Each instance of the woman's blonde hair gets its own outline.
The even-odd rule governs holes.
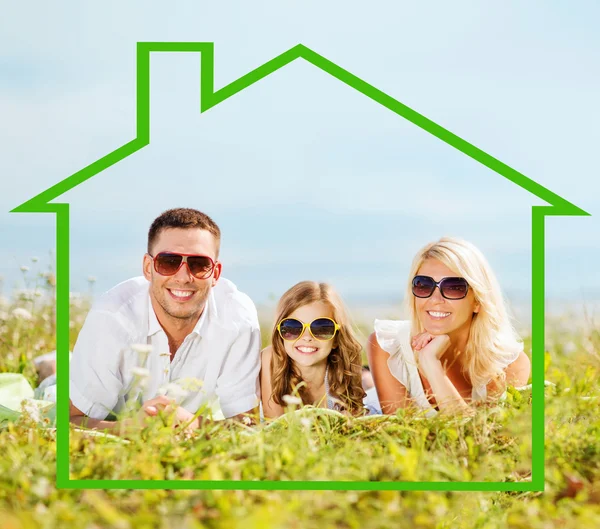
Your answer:
[[[306,385],[299,386],[302,380],[299,370],[285,351],[284,343],[277,329],[277,324],[300,307],[315,302],[324,302],[331,307],[334,319],[340,327],[334,339],[334,345],[327,359],[329,391],[330,396],[337,401],[342,410],[353,415],[363,414],[363,399],[365,395],[362,385],[361,345],[355,337],[346,311],[340,297],[329,284],[310,281],[304,281],[295,285],[284,293],[278,304],[274,328],[272,334],[272,350],[271,365],[272,397],[275,403],[284,405],[283,396],[291,394],[297,387],[298,393],[304,404],[309,404]]]
[[[417,254],[412,263],[405,298],[406,308],[411,322],[413,334],[424,330],[417,316],[415,299],[412,293],[412,280],[426,259],[438,260],[458,275],[466,279],[475,296],[475,301],[479,306],[479,311],[473,314],[466,349],[462,363],[464,373],[468,376],[473,387],[485,386],[494,378],[504,381],[504,367],[515,357],[516,351],[523,351],[523,345],[510,320],[505,302],[497,279],[488,262],[481,252],[471,243],[457,238],[445,237],[423,247]]]

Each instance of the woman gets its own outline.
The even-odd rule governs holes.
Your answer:
[[[523,345],[510,322],[497,280],[486,259],[476,247],[463,240],[448,237],[427,245],[419,251],[412,263],[405,300],[409,321],[375,320],[375,331],[369,338],[367,352],[383,413],[392,414],[398,409],[414,405],[426,411],[428,415],[434,414],[436,408],[441,411],[471,413],[470,402],[499,398],[507,384],[526,385],[530,372],[530,360],[523,351]]]
[[[365,394],[362,388],[361,375],[361,346],[354,336],[346,311],[340,298],[328,284],[305,281],[297,284],[284,293],[278,305],[275,328],[272,333],[272,345],[262,351],[261,388],[263,411],[265,417],[273,418],[283,414],[287,396],[292,395],[296,389],[302,403],[338,410],[351,415],[360,415],[364,413],[363,400]]]

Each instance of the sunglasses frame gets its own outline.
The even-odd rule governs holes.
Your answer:
[[[277,326],[277,330],[281,338],[285,341],[296,341],[300,339],[304,334],[307,328],[314,339],[318,341],[325,342],[329,341],[334,339],[336,335],[338,330],[340,330],[340,325],[331,318],[326,317],[322,317],[316,318],[309,323],[305,323],[300,320],[296,318],[290,318],[288,317],[283,319],[279,322]],[[310,327],[314,321],[321,320],[323,319],[331,321],[334,325],[334,332],[331,338],[325,340],[317,338],[313,333]],[[281,326],[283,322],[288,320],[294,320],[302,324],[302,330],[297,338],[293,339],[287,339],[283,337],[281,330]]]
[[[213,260],[210,256],[199,254],[186,254],[175,252],[164,251],[160,252],[154,256],[148,253],[153,262],[153,266],[155,271],[160,275],[164,277],[169,277],[174,275],[178,273],[178,272],[184,264],[187,266],[189,272],[194,278],[199,279],[206,279],[210,277],[213,273],[218,262]],[[160,255],[173,255],[183,257],[180,264],[176,271],[171,274],[164,274],[159,271],[157,265],[157,259]],[[201,257],[209,259],[212,264],[209,272],[205,275],[200,277],[192,273],[191,269],[188,263],[188,257]]]
[[[465,298],[468,294],[470,286],[465,278],[452,276],[443,278],[438,282],[434,280],[431,276],[420,275],[416,275],[413,279],[411,285],[411,289],[413,296],[421,299],[425,299],[431,297],[434,292],[436,287],[438,288],[442,297],[451,301],[460,300]],[[464,296],[456,298],[451,298],[446,296],[442,288],[444,281],[453,279],[459,279],[465,282],[466,286],[466,290]],[[415,287],[414,282],[417,277],[422,277],[430,280],[435,284],[431,292],[428,296],[419,296],[415,294],[414,289]]]

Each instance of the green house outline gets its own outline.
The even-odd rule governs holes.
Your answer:
[[[373,86],[300,43],[216,91],[214,87],[214,42],[138,42],[136,76],[136,137],[115,150],[54,185],[15,208],[11,212],[56,214],[56,262],[57,364],[57,487],[77,489],[166,489],[309,490],[426,490],[449,491],[544,491],[544,378],[545,216],[590,216],[588,213]],[[399,482],[327,481],[249,481],[227,480],[209,481],[165,480],[71,480],[69,473],[69,400],[68,389],[69,367],[69,203],[51,203],[59,196],[146,146],[150,144],[150,56],[151,52],[192,52],[200,54],[200,112],[206,111],[297,59],[301,58],[504,177],[546,202],[546,206],[532,206],[532,476],[530,481],[518,482]]]

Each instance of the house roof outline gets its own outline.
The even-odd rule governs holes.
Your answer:
[[[429,133],[549,204],[543,207],[546,215],[589,216],[587,212],[436,123],[302,44],[297,45],[219,89],[214,91],[214,42],[138,42],[137,46],[136,89],[136,138],[132,140],[14,208],[11,212],[55,212],[57,203],[51,202],[80,184],[150,144],[150,56],[152,52],[194,52],[200,54],[200,112],[203,113],[296,60],[301,58],[389,110]]]
[[[298,44],[218,90],[214,91],[214,44],[210,42],[139,42],[137,46],[136,81],[136,137],[125,144],[16,207],[11,212],[56,213],[56,271],[57,413],[56,417],[57,455],[56,483],[58,488],[144,489],[313,490],[425,490],[448,491],[543,491],[545,486],[544,449],[545,422],[544,413],[544,386],[545,216],[590,216],[587,212],[444,128],[305,46]],[[148,481],[136,480],[71,480],[69,461],[69,399],[68,395],[69,359],[69,216],[69,203],[51,202],[63,194],[141,149],[150,144],[150,55],[154,52],[195,52],[200,54],[200,113],[205,112],[297,59],[301,58],[497,173],[544,201],[546,205],[532,206],[531,240],[532,334],[532,461],[531,480],[494,482],[480,481],[401,482],[291,481],[198,480],[183,481],[163,480]]]

